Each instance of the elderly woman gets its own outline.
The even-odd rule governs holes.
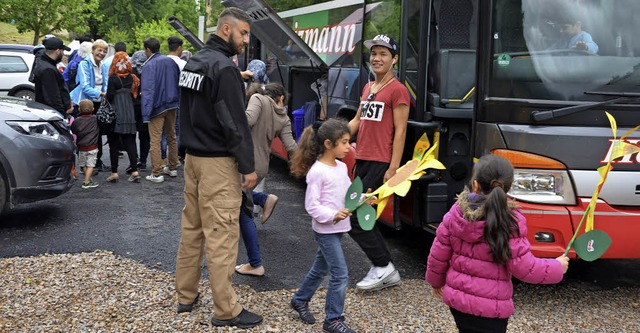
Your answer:
[[[104,40],[98,39],[93,43],[91,53],[84,60],[79,63],[76,78],[77,86],[71,91],[71,95],[74,105],[78,105],[79,101],[84,99],[88,99],[94,102],[94,113],[98,110],[103,97],[106,93],[108,77],[108,68],[102,65],[102,61],[105,57],[108,51],[108,45]],[[96,170],[101,171],[108,171],[109,167],[104,165],[101,159],[102,155],[102,135],[106,134],[101,131],[98,144],[99,145],[96,166]]]
[[[107,134],[110,151],[111,169],[112,174],[107,178],[107,182],[117,182],[119,178],[118,173],[118,151],[125,150],[129,158],[131,174],[128,181],[139,183],[141,178],[138,172],[137,167],[138,157],[136,147],[136,122],[134,108],[134,99],[138,97],[139,92],[140,80],[133,72],[131,61],[125,52],[117,52],[114,56],[109,72],[108,84],[106,97],[115,110],[116,114],[116,119],[114,129]]]

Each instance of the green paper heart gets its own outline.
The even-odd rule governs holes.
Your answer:
[[[351,213],[355,210],[358,205],[360,201],[363,189],[363,184],[360,178],[356,177],[348,189],[345,198],[345,206]]]
[[[591,262],[597,259],[603,255],[612,243],[611,238],[604,232],[600,230],[591,230],[576,239],[573,245],[574,249],[581,259]]]
[[[376,218],[376,210],[372,207],[368,205],[364,205],[359,207],[357,211],[357,216],[359,224],[362,229],[367,231],[372,230],[375,224]]]

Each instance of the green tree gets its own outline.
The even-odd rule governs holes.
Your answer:
[[[197,31],[198,23],[198,16],[204,15],[205,9],[204,0],[198,0],[199,4],[193,0],[100,0],[100,10],[103,14],[104,20],[98,23],[98,31],[108,42],[113,43],[123,41],[131,46],[131,51],[135,47],[141,47],[144,39],[152,36],[157,38],[164,43],[166,39],[159,38],[172,31],[174,35],[178,35],[165,20],[170,16],[176,16],[193,31]],[[141,33],[149,33],[142,37]]]
[[[135,46],[139,49],[143,49],[143,41],[150,37],[153,37],[159,40],[161,47],[160,51],[163,55],[168,53],[168,46],[167,41],[168,37],[172,36],[177,35],[176,31],[168,24],[166,19],[162,19],[160,20],[156,20],[149,22],[145,22],[141,24],[134,30],[135,40]]]
[[[74,31],[82,28],[86,28],[86,22],[90,14],[98,9],[98,0],[0,0],[0,20],[15,20],[17,30],[21,33],[29,31],[34,31],[33,46],[39,43],[40,36],[50,33],[62,30]],[[93,14],[100,18],[101,14]]]

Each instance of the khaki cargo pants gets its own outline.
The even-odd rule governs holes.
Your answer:
[[[179,304],[190,304],[196,296],[200,277],[203,252],[203,243],[206,254],[210,284],[214,306],[214,318],[224,320],[232,319],[241,313],[242,307],[237,301],[237,296],[232,285],[232,278],[237,259],[239,235],[239,221],[241,201],[241,178],[235,159],[231,157],[198,157],[186,154],[184,173],[185,182],[184,195],[185,204],[182,214],[182,227],[176,266],[176,288]]]

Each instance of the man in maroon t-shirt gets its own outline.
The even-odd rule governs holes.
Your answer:
[[[375,81],[369,82],[363,89],[361,106],[355,117],[349,124],[352,135],[358,134],[356,152],[355,174],[361,178],[365,189],[375,190],[395,174],[400,165],[404,147],[409,110],[410,97],[406,88],[394,75],[393,68],[398,58],[398,46],[394,39],[387,35],[378,35],[371,40],[364,41],[364,45],[371,50],[370,63],[376,77]],[[378,290],[400,283],[400,276],[391,261],[391,254],[378,228],[368,231],[362,230],[355,215],[351,217],[352,229],[349,233],[373,263],[366,277],[356,284],[357,288],[364,290]]]

